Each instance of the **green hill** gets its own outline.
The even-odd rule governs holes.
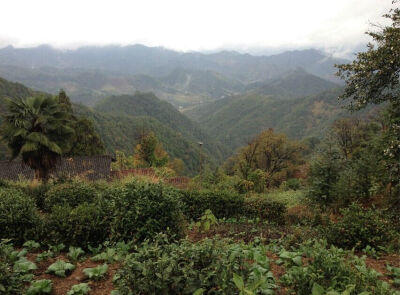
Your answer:
[[[271,95],[283,97],[301,97],[308,96],[320,93],[326,90],[339,87],[339,85],[306,72],[303,69],[299,68],[277,79],[254,85],[248,85],[254,88],[258,86],[254,91],[254,93],[262,95]]]
[[[112,154],[117,150],[121,150],[132,155],[135,146],[139,141],[141,135],[145,132],[152,131],[155,133],[166,150],[172,158],[177,157],[182,159],[185,163],[187,169],[186,173],[193,173],[198,170],[200,163],[200,153],[204,153],[206,159],[212,163],[222,160],[222,149],[211,141],[204,132],[199,129],[195,124],[181,114],[170,105],[157,99],[153,94],[139,94],[133,97],[136,99],[133,107],[134,111],[117,112],[118,105],[116,97],[115,102],[110,104],[110,108],[114,105],[116,113],[110,112],[101,112],[101,107],[97,110],[81,105],[74,104],[74,109],[77,114],[89,118],[94,122],[96,130],[101,137],[107,151]],[[0,78],[0,112],[4,112],[6,108],[3,99],[4,97],[15,98],[22,98],[35,94],[32,90],[19,83],[13,83]],[[6,146],[3,142],[0,146],[0,159],[6,159],[8,154]],[[201,140],[205,142],[202,152],[197,144]]]
[[[331,89],[315,95],[292,99],[283,99],[278,96],[266,96],[253,93],[242,96],[231,97],[190,110],[186,114],[193,119],[199,122],[204,129],[208,131],[210,135],[219,140],[232,151],[245,144],[264,129],[272,128],[279,132],[286,133],[290,138],[301,139],[312,136],[323,137],[333,121],[340,117],[351,116],[350,112],[343,108],[343,103],[339,102],[337,98],[341,92],[341,88]]]

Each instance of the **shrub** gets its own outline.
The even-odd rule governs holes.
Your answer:
[[[271,201],[264,197],[260,196],[251,196],[253,197],[248,197],[244,199],[243,214],[246,216],[252,218],[259,218],[263,220],[278,224],[285,224],[285,219],[286,207],[283,203]]]
[[[390,222],[384,216],[382,211],[375,209],[363,209],[358,205],[353,203],[350,207],[341,210],[343,217],[335,223],[336,222],[331,222],[325,227],[322,230],[328,241],[329,242],[337,246],[347,249],[355,248],[359,250],[363,249],[368,245],[377,249],[380,246],[387,246],[387,243],[391,242],[394,236],[392,231]]]
[[[301,188],[301,184],[299,180],[295,178],[290,178],[292,179],[288,179],[285,183],[285,188],[288,190],[297,190]]]
[[[98,192],[94,186],[86,182],[82,181],[73,181],[71,182],[57,184],[52,187],[46,192],[44,202],[44,207],[47,211],[51,211],[51,207],[58,206],[68,205],[73,208],[83,203],[89,203],[93,202],[98,194]]]
[[[114,284],[121,295],[132,294],[239,294],[234,282],[234,275],[240,276],[244,286],[252,285],[256,286],[255,294],[272,294],[274,286],[274,280],[269,268],[269,260],[263,253],[266,249],[256,249],[248,250],[245,245],[233,244],[219,240],[204,240],[198,243],[192,243],[186,239],[176,243],[169,243],[165,236],[158,236],[153,244],[146,242],[126,259],[121,269],[117,272],[116,279]],[[203,289],[202,293],[198,290]]]
[[[50,214],[46,218],[42,239],[47,241],[50,244],[64,243],[65,245],[78,246],[86,248],[90,245],[97,245],[102,243],[109,237],[110,231],[110,219],[106,212],[102,210],[102,206],[97,203],[92,204],[84,203],[74,208],[67,206],[55,206]]]
[[[40,226],[41,221],[36,208],[32,199],[21,192],[13,189],[4,189],[0,188],[0,239],[12,239],[13,243],[17,245],[22,245],[25,240],[34,240],[36,237],[37,231]]]
[[[244,197],[241,195],[227,191],[212,191],[205,190],[201,191],[182,191],[182,201],[184,204],[183,208],[185,214],[188,219],[195,220],[199,219],[204,213],[207,209],[211,209],[214,215],[218,218],[226,218],[235,217],[240,215],[243,207]]]
[[[183,218],[178,191],[160,184],[148,183],[141,183],[134,181],[126,184],[123,188],[118,187],[114,188],[118,191],[118,197],[108,197],[109,200],[113,198],[114,208],[113,217],[111,225],[111,236],[112,240],[117,241],[123,240],[128,241],[134,239],[143,240],[147,238],[152,238],[156,233],[163,232],[168,232],[179,237],[183,236]]]
[[[395,294],[388,284],[379,279],[379,273],[372,269],[367,268],[364,260],[334,246],[328,247],[326,241],[321,241],[310,244],[309,242],[300,248],[300,252],[307,257],[307,264],[293,265],[287,269],[286,274],[281,278],[284,285],[291,287],[292,291],[299,295],[320,294],[360,294],[365,291],[368,294],[384,295]],[[346,293],[345,290],[352,290]]]
[[[23,275],[19,273],[13,271],[13,261],[11,253],[13,252],[13,247],[4,240],[0,242],[0,294],[17,295],[22,294],[23,286]]]

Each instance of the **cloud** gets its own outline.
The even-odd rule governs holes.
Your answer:
[[[111,1],[99,0],[61,0],[57,1],[51,0],[3,0],[0,15],[0,36],[6,36],[0,44],[5,46],[5,40],[16,46],[30,46],[44,43],[63,48],[69,48],[81,45],[129,44],[138,43],[153,46],[161,46],[178,50],[212,50],[218,48],[297,48],[306,47],[331,48],[350,48],[359,46],[368,40],[363,34],[369,27],[369,22],[378,22],[382,20],[381,16],[391,8],[391,0],[288,0],[284,1],[268,0],[201,0],[151,0],[141,1],[115,0]]]

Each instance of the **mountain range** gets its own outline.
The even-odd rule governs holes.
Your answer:
[[[56,94],[62,87],[75,103],[74,111],[92,120],[109,153],[122,150],[130,154],[143,132],[154,131],[171,157],[183,158],[189,172],[193,173],[199,168],[201,152],[211,164],[218,164],[264,129],[272,128],[285,133],[291,138],[323,137],[332,122],[338,118],[352,115],[343,107],[346,103],[336,100],[343,88],[335,76],[335,65],[348,62],[315,50],[291,51],[271,56],[255,56],[225,51],[209,54],[195,52],[185,53],[155,47],[133,46],[86,47],[73,50],[60,50],[45,46],[22,48],[7,47],[0,50],[0,75],[8,79],[26,84],[29,88],[2,80],[5,85],[19,96],[31,95],[35,91],[43,91]],[[0,88],[0,95],[10,95],[9,91]],[[198,142],[204,142],[203,148],[199,147]]]
[[[85,47],[74,50],[60,50],[44,45],[32,48],[15,48],[10,46],[0,49],[0,76],[10,80],[22,83],[34,89],[55,93],[61,88],[67,91],[73,101],[94,105],[100,100],[111,95],[133,94],[137,91],[147,92],[152,91],[160,98],[168,101],[177,107],[188,107],[242,93],[252,87],[264,82],[276,80],[299,68],[318,77],[337,83],[334,65],[347,62],[346,60],[336,58],[314,49],[287,52],[270,56],[255,56],[229,51],[207,54],[196,52],[184,53],[157,47],[148,47],[141,45],[123,46]]]

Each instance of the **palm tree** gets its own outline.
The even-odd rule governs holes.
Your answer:
[[[70,139],[74,132],[70,125],[69,115],[62,106],[59,101],[58,97],[54,97],[41,95],[25,98],[26,99],[11,100],[7,99],[8,111],[4,116],[4,120],[1,132],[2,138],[7,141],[12,154],[11,161],[21,155],[23,162],[35,171],[35,178],[43,180],[47,180],[50,172],[55,166],[58,158],[70,148]]]

